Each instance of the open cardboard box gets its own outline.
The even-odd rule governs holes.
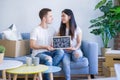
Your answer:
[[[30,53],[30,51],[29,40],[20,40],[16,41],[8,40],[0,40],[0,45],[2,45],[6,48],[5,55],[5,56],[10,57],[16,57],[23,56]]]

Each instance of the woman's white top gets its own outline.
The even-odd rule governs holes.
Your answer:
[[[77,36],[80,34],[82,34],[82,32],[81,28],[77,26],[77,28],[76,28],[73,40],[71,40],[71,46],[74,47],[77,45]],[[69,30],[70,29],[66,28],[66,36],[69,36]]]

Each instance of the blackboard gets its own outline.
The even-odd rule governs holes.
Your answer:
[[[53,39],[53,48],[57,48],[55,49],[60,48],[64,49],[67,48],[71,46],[71,37],[69,36],[54,36]]]

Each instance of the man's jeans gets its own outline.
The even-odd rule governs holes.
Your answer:
[[[70,63],[71,61],[78,62],[82,56],[80,58],[76,58],[74,55],[76,52],[80,54],[78,55],[83,55],[81,51],[81,50],[72,51],[68,52],[69,51],[64,50],[65,54],[62,62],[63,64],[63,69],[65,76],[66,80],[71,80],[70,70],[71,72],[70,67]]]
[[[40,63],[43,64],[50,66],[53,66],[51,65],[56,66],[60,63],[60,62],[62,59],[64,55],[64,51],[62,50],[55,50],[51,51],[48,51],[37,54],[37,55],[35,56],[40,58]],[[45,73],[47,74],[44,74],[44,78],[42,79],[47,80],[51,80],[49,78],[49,74]],[[49,57],[49,59],[46,59],[46,57]]]

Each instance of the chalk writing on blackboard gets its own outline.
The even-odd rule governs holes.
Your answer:
[[[63,48],[64,49],[70,47],[71,43],[71,37],[69,36],[54,36],[53,39],[53,48]]]

